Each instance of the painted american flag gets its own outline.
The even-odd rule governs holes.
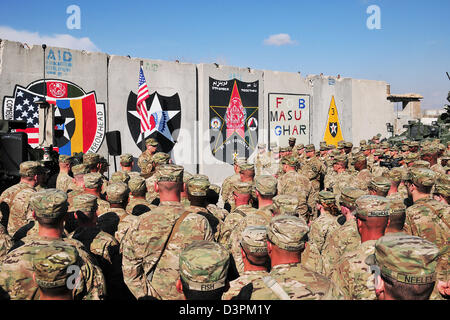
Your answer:
[[[138,92],[137,103],[137,111],[140,117],[140,126],[141,134],[149,130],[150,130],[150,126],[149,119],[146,102],[146,99],[150,97],[143,71],[142,66],[140,67],[139,80]]]

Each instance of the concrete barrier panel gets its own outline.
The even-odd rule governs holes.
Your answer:
[[[261,137],[261,123],[265,123],[265,115],[263,111],[264,97],[263,71],[210,64],[198,64],[199,120],[198,127],[200,172],[209,176],[212,182],[221,184],[224,178],[233,174],[233,157],[251,157],[254,152]]]
[[[146,100],[151,128],[153,132],[150,136],[156,137],[161,144],[161,151],[170,153],[174,162],[184,166],[187,171],[195,173],[197,160],[197,144],[195,138],[196,102],[196,67],[192,64],[155,60],[110,56],[108,71],[108,82],[110,107],[109,112],[109,131],[119,130],[121,134],[122,153],[129,153],[137,158],[141,153],[140,145],[142,138],[140,131],[140,121],[136,109],[136,96],[138,89],[139,74],[141,62],[150,97]]]

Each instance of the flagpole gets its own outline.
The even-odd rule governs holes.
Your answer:
[[[141,132],[141,140],[142,144],[141,147],[141,151],[144,152],[146,148],[144,138],[144,132]],[[143,66],[143,62],[141,59],[140,64],[140,68],[144,67]],[[141,117],[142,118],[142,115],[141,113]],[[143,120],[141,119],[141,121]]]

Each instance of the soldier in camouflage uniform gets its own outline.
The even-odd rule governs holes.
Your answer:
[[[145,142],[146,150],[139,156],[138,161],[138,165],[141,169],[145,166],[143,162],[151,163],[152,161],[153,156],[156,152],[159,144],[157,140],[153,138],[149,138],[145,140]]]
[[[405,233],[403,229],[404,229],[404,225],[406,217],[406,206],[403,200],[388,198],[390,201],[388,205],[389,217],[389,221],[385,231],[385,235],[390,234]]]
[[[146,185],[147,189],[146,200],[150,203],[157,204],[159,200],[158,193],[155,189],[155,185],[157,181],[157,177],[154,174],[149,177],[146,178]],[[170,155],[166,153],[162,152],[157,152],[159,153],[154,154],[152,158],[152,165],[153,167],[152,172],[156,172],[158,166],[164,164],[168,164],[170,160]]]
[[[78,223],[74,215],[72,207],[73,202],[73,198],[84,193],[84,175],[90,172],[88,168],[85,164],[79,164],[72,167],[72,172],[74,176],[74,185],[73,190],[68,191],[68,199],[69,207],[64,227],[67,233],[71,233],[78,227]]]
[[[255,176],[270,174],[268,170],[271,164],[271,161],[269,156],[267,152],[266,151],[266,144],[262,143],[261,143],[259,144],[258,145],[258,154],[257,152],[256,158],[254,162],[255,166]]]
[[[261,280],[257,280],[253,282],[252,300],[302,300],[341,299],[340,289],[326,278],[304,267],[300,261],[300,254],[304,249],[307,236],[309,229],[305,222],[302,218],[291,216],[282,215],[273,218],[267,230],[268,242],[268,253],[271,260],[272,267],[269,276],[265,277]]]
[[[122,240],[123,255],[122,268],[126,284],[136,298],[150,296],[160,299],[181,299],[182,295],[176,291],[175,284],[179,274],[179,266],[177,262],[182,251],[188,244],[195,240],[202,240],[213,241],[213,235],[208,221],[202,216],[185,210],[184,206],[180,202],[180,192],[183,187],[183,167],[169,164],[158,166],[156,174],[158,179],[157,188],[161,201],[159,206],[150,212],[141,215],[137,223],[132,225]]]
[[[96,196],[98,200],[98,208],[97,215],[100,216],[109,211],[110,207],[110,204],[102,198],[101,193],[102,186],[103,180],[100,173],[96,172],[97,173],[92,173],[84,174],[83,178],[84,184],[84,189],[83,193],[87,194],[91,194]]]
[[[35,193],[31,199],[31,207],[34,214],[39,225],[38,234],[25,237],[21,242],[17,242],[12,251],[9,252],[3,261],[0,273],[0,287],[8,294],[10,299],[17,300],[24,300],[39,299],[38,287],[32,280],[32,275],[33,271],[32,264],[33,259],[43,246],[56,245],[63,244],[75,247],[83,261],[81,268],[81,280],[80,284],[75,291],[75,299],[95,300],[104,299],[106,293],[104,279],[102,272],[95,260],[85,249],[84,245],[80,242],[74,239],[66,238],[62,238],[64,219],[68,209],[67,196],[64,192],[56,189],[48,189]]]
[[[334,193],[336,198],[336,201],[339,208],[340,201],[339,201],[341,194],[342,189],[348,186],[351,186],[355,178],[349,173],[347,169],[348,161],[345,155],[338,155],[333,158],[333,169],[335,173],[327,180],[328,176],[325,177],[324,184],[325,189]]]
[[[121,171],[117,171],[112,174],[110,180],[109,179],[108,184],[110,183],[121,182],[127,184],[129,183],[130,177],[127,172]]]
[[[176,268],[180,270],[178,278],[174,286],[181,297],[187,300],[220,300],[223,293],[228,283],[227,276],[229,265],[229,255],[226,249],[219,244],[207,241],[195,241],[190,244],[180,253],[179,260]]]
[[[353,158],[354,177],[355,178],[353,184],[353,186],[359,189],[363,190],[367,190],[369,181],[373,178],[371,173],[367,168],[367,161],[366,156],[362,153],[361,152],[354,155]]]
[[[442,174],[437,177],[433,194],[433,198],[437,201],[441,202],[445,204],[450,204],[450,178],[447,174],[442,175]]]
[[[343,189],[340,201],[341,203],[341,211],[343,215],[338,217],[337,221],[341,226],[329,234],[323,246],[322,253],[322,275],[329,276],[334,266],[341,257],[344,254],[357,248],[361,242],[360,236],[358,232],[354,214],[356,207],[355,201],[360,197],[367,194],[365,191],[350,187]]]
[[[101,230],[97,223],[97,199],[94,195],[88,194],[82,194],[74,198],[73,203],[73,209],[79,226],[69,237],[77,240],[84,244],[84,245],[95,258],[104,274],[107,291],[107,299],[119,299],[124,298],[128,290],[123,281],[121,269],[121,258],[119,254],[119,242],[111,235]]]
[[[181,202],[185,207],[189,207],[190,205],[189,198],[188,200],[187,188],[185,187],[181,193]],[[193,176],[192,174],[186,171],[184,171],[183,178],[183,183],[186,185],[188,182]]]
[[[257,209],[252,207],[249,203],[251,198],[252,188],[252,184],[245,182],[239,181],[233,184],[233,189],[231,194],[234,198],[233,202],[235,203],[236,207],[230,214],[228,214],[224,221],[219,239],[219,243],[229,250],[231,250],[231,235],[236,226],[241,223],[244,218],[251,213],[255,213]]]
[[[13,240],[9,234],[7,232],[5,228],[1,223],[0,225],[0,263],[14,244]]]
[[[306,267],[318,273],[322,272],[322,253],[325,242],[329,234],[341,226],[336,219],[340,213],[335,202],[335,195],[328,191],[320,191],[317,207],[320,214],[318,218],[311,223],[307,246],[303,254],[302,259]]]
[[[128,173],[131,179],[131,177],[139,176],[139,173],[134,171],[132,171],[132,169],[134,165],[134,159],[132,155],[130,154],[122,154],[120,157],[120,161],[121,171],[124,172]]]
[[[118,230],[118,226],[119,222],[128,216],[128,215],[125,209],[128,203],[129,191],[127,184],[120,182],[114,182],[110,183],[106,189],[106,198],[110,206],[109,210],[105,213],[99,216],[98,223],[99,227],[104,231],[113,236],[115,236],[116,231]]]
[[[374,253],[368,256],[365,261],[368,267],[379,270],[374,283],[377,300],[427,300],[430,296],[436,281],[436,262],[439,255],[439,249],[432,243],[419,237],[402,234],[396,234],[382,237],[376,241]]]
[[[133,215],[133,209],[138,205],[143,205],[147,206],[150,210],[157,207],[149,203],[145,198],[146,192],[147,192],[146,183],[144,178],[140,176],[136,176],[131,178],[128,182],[128,186],[130,191],[129,201],[126,207],[126,211],[128,215]]]
[[[20,169],[21,181],[20,186],[16,192],[8,197],[10,206],[8,223],[7,228],[8,234],[14,237],[14,234],[23,226],[33,220],[31,213],[30,200],[31,197],[36,191],[34,187],[45,169],[39,162],[29,161],[21,164]]]
[[[304,213],[306,208],[300,208],[297,197],[292,195],[278,195],[273,198],[273,216],[282,215],[287,215],[300,216]]]
[[[389,200],[384,197],[369,195],[360,197],[356,201],[356,216],[358,227],[358,231],[361,237],[361,245],[354,250],[343,255],[331,273],[330,279],[334,282],[342,289],[345,299],[350,300],[376,300],[375,289],[373,279],[374,278],[365,262],[365,258],[374,252],[376,240],[383,236],[389,219],[389,212],[388,208]]]
[[[61,190],[65,192],[69,192],[67,191],[72,190],[76,187],[74,180],[69,174],[71,170],[73,157],[65,155],[60,155],[59,158],[59,166],[60,170],[56,181],[56,188]]]
[[[82,267],[81,260],[76,248],[61,241],[56,241],[58,242],[40,248],[32,260],[32,267],[34,280],[39,288],[39,300],[73,300],[73,293],[70,287],[70,277],[71,273],[69,268],[73,268],[75,266]]]
[[[431,189],[435,182],[435,172],[429,169],[421,168],[413,168],[409,170],[407,179],[405,182],[408,192],[409,197],[413,200],[414,204],[406,209],[406,214],[405,231],[409,234],[421,237],[435,244],[441,250],[448,246],[450,230],[450,206],[431,198]],[[443,281],[448,281],[448,262],[450,253],[448,251],[440,257],[436,269],[437,279]]]
[[[227,292],[223,293],[222,300],[229,300],[233,297],[238,295],[241,289],[248,284],[254,281],[262,278],[268,275],[269,260],[267,250],[267,230],[266,226],[248,226],[243,230],[239,244],[240,252],[244,266],[240,277],[230,282],[230,286]]]
[[[313,206],[315,206],[314,200],[311,196],[313,189],[308,177],[301,174],[296,171],[297,165],[297,159],[291,156],[282,159],[284,175],[278,179],[278,194],[283,195],[293,195],[297,197],[300,205],[307,204],[308,210],[302,217],[307,221],[309,221],[311,216]]]
[[[8,231],[9,235],[13,235],[15,231],[23,225],[23,221],[18,222],[18,225],[11,228],[8,226],[8,222],[10,219],[10,212],[14,203],[16,212],[19,205],[25,205],[25,203],[16,203],[16,199],[19,194],[21,190],[28,190],[26,193],[21,195],[22,198],[25,195],[33,192],[39,178],[39,175],[43,174],[44,170],[42,165],[38,162],[34,161],[27,161],[21,163],[19,167],[19,173],[21,177],[19,183],[12,186],[7,189],[2,193],[0,197],[0,201],[1,217],[0,216],[1,223]]]
[[[270,154],[271,164],[269,168],[269,173],[272,175],[277,178],[281,176],[283,172],[282,171],[280,157],[280,150],[276,143],[272,143],[274,144],[271,144]]]
[[[391,180],[391,186],[388,192],[387,198],[392,199],[396,199],[403,200],[408,197],[407,191],[403,179],[406,176],[407,172],[407,168],[397,167],[396,168],[392,168],[389,173],[389,177]]]

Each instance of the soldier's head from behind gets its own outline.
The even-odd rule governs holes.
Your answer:
[[[446,174],[440,174],[437,178],[436,180],[434,193],[433,194],[433,198],[436,200],[446,204],[450,204],[450,176]]]
[[[353,147],[353,143],[351,142],[345,142],[344,145],[344,150],[345,154],[347,154],[351,153]]]
[[[298,216],[299,202],[297,197],[292,195],[278,195],[273,198],[273,203],[274,207],[273,214],[274,216],[283,215],[289,215]]]
[[[372,177],[368,185],[368,190],[370,195],[376,195],[384,197],[386,197],[391,186],[391,180],[388,178],[381,176],[377,176],[379,177]]]
[[[355,170],[360,171],[367,169],[367,159],[364,153],[360,152],[354,156],[354,162],[353,167],[354,165]]]
[[[272,198],[276,195],[277,191],[277,179],[270,175],[260,175],[255,178],[255,193],[261,204],[263,200],[264,201],[271,201]]]
[[[266,151],[266,144],[264,143],[259,143],[258,146],[258,153],[261,154],[265,153]]]
[[[60,172],[69,173],[71,169],[73,161],[73,157],[68,155],[59,155],[59,164]]]
[[[341,196],[339,200],[342,214],[345,216],[347,221],[352,220],[355,218],[354,213],[356,209],[356,200],[361,197],[368,194],[367,193],[367,192],[357,188],[351,187],[346,187],[341,190]]]
[[[171,164],[161,164],[156,168],[156,173],[157,182],[155,182],[155,191],[159,193],[160,201],[174,201],[179,202],[181,197],[181,192],[185,190],[185,185],[183,182],[183,177],[184,169],[182,166]]]
[[[90,172],[100,172],[101,166],[100,160],[100,155],[95,153],[85,153],[87,154],[83,154],[83,164],[84,164],[89,168]]]
[[[435,182],[436,177],[436,173],[430,169],[424,168],[410,168],[405,178],[405,185],[407,189],[409,198],[410,198],[414,201],[421,197],[425,195],[429,195],[433,186]]]
[[[348,161],[346,155],[342,154],[343,155],[338,155],[333,158],[333,170],[338,173],[345,171],[347,169]]]
[[[394,235],[387,235],[378,239],[375,245],[375,253],[367,257],[365,261],[367,265],[378,271],[375,276],[375,292],[378,300],[428,300],[433,290],[436,279],[436,266],[439,255],[439,251],[436,245],[422,238],[405,234],[396,234]]]
[[[61,190],[55,189],[47,189],[34,193],[30,199],[30,203],[33,214],[39,225],[39,235],[45,235],[48,233],[62,235],[64,222],[68,208],[67,194]]]
[[[186,188],[188,196],[189,202],[190,200],[191,205],[195,206],[206,207],[207,203],[206,204],[207,194],[208,190],[210,186],[210,183],[208,179],[197,177],[198,178],[193,177],[186,184]]]
[[[314,144],[309,144],[305,146],[305,154],[307,158],[311,158],[311,157],[315,156],[315,148]]]
[[[42,178],[43,174],[44,176],[46,171],[45,167],[39,162],[37,161],[25,161],[20,164],[19,169],[19,173],[21,178],[21,182],[25,183],[31,186],[31,187],[35,187]]]
[[[101,174],[97,172],[93,173],[89,173],[84,175],[83,178],[84,184],[84,188],[85,192],[95,194],[99,196],[100,194],[101,187],[103,182]]]
[[[317,204],[317,208],[322,214],[326,212],[334,216],[338,216],[340,212],[337,206],[335,197],[334,193],[327,191],[324,190],[319,192],[318,200]]]
[[[79,270],[81,265],[81,259],[76,248],[62,241],[57,240],[39,248],[38,249],[32,259],[33,279],[39,288],[40,293],[39,296],[40,300],[72,300],[76,282],[71,286],[70,278],[73,273],[71,269]]]
[[[247,182],[239,181],[232,185],[232,192],[236,207],[249,204],[252,192],[252,184]]]
[[[147,191],[146,183],[144,178],[140,176],[133,176],[128,182],[128,186],[130,190],[130,194],[135,198],[145,199],[145,195]]]
[[[134,164],[134,159],[132,155],[130,154],[122,154],[120,157],[120,164],[122,171],[132,171],[132,168]]]
[[[269,264],[269,259],[267,247],[267,228],[264,226],[249,226],[244,229],[240,242],[241,251],[242,259],[244,263],[244,271],[268,270]]]
[[[291,171],[297,171],[298,161],[297,157],[293,156],[285,156],[287,157],[283,157],[281,161],[283,168],[283,170],[285,173]]]
[[[110,204],[111,208],[125,208],[128,202],[129,193],[129,189],[127,184],[122,182],[111,182],[113,183],[109,183],[106,189],[106,199]]]
[[[81,227],[95,226],[97,219],[97,210],[98,208],[97,197],[91,194],[81,194],[73,198],[73,204],[71,209],[74,213],[74,215],[78,222]]]
[[[122,182],[126,184],[129,182],[130,178],[129,174],[125,171],[119,171],[115,172],[111,175],[110,182]]]
[[[431,167],[432,166],[435,165],[437,162],[439,151],[439,150],[435,145],[431,144],[425,146],[421,148],[420,156],[421,160],[423,160],[429,162]]]
[[[370,240],[376,240],[385,234],[385,230],[389,220],[389,206],[390,200],[384,197],[372,195],[360,196],[356,201],[356,218],[358,231],[361,237],[361,243]]]
[[[406,218],[406,205],[404,204],[404,200],[395,199],[391,199],[390,203],[388,204],[389,218],[388,225],[385,232],[386,234],[391,233],[403,232],[404,225]]]
[[[271,260],[272,267],[280,264],[300,262],[301,254],[305,247],[309,230],[305,220],[300,217],[284,215],[273,217],[267,229],[267,236],[268,240],[267,242],[268,254]]]
[[[247,159],[243,157],[238,157],[234,158],[234,170],[235,174],[240,174],[240,166],[246,163],[247,163]]]
[[[188,245],[180,254],[179,259],[180,278],[176,284],[178,292],[183,293],[186,300],[220,300],[222,295],[228,288],[228,281],[227,277],[230,259],[230,253],[221,245],[214,242],[201,240],[203,241],[195,241]]]
[[[254,164],[247,163],[240,165],[240,180],[246,182],[252,182],[255,176],[255,171]]]

